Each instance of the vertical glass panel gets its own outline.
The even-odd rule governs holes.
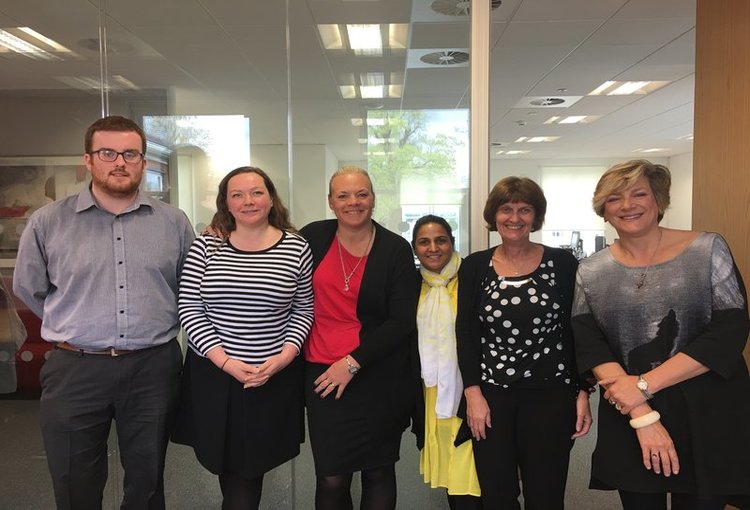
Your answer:
[[[635,2],[625,0],[577,1],[535,0],[492,0],[490,99],[490,187],[506,176],[530,177],[543,187],[548,205],[543,229],[530,235],[532,241],[572,250],[578,258],[589,256],[613,242],[618,233],[593,212],[591,202],[595,186],[605,169],[617,163],[635,159],[646,159],[669,166],[672,172],[672,204],[681,204],[660,224],[667,227],[690,228],[695,32],[695,1]],[[595,431],[575,441],[571,455],[565,503],[568,508],[608,508],[619,506],[616,495],[602,491],[587,491],[596,436]],[[595,416],[599,399],[590,399]],[[493,234],[491,246],[502,241]]]
[[[615,0],[596,2],[572,2],[505,0],[492,3],[491,106],[490,114],[491,166],[490,187],[502,177],[513,175],[530,177],[543,185],[549,204],[545,229],[532,235],[532,240],[558,246],[569,246],[572,232],[580,232],[584,250],[578,255],[588,255],[596,251],[596,236],[604,236],[609,244],[616,238],[616,232],[597,221],[588,208],[598,176],[611,165],[632,159],[646,159],[669,166],[673,173],[672,202],[679,205],[661,224],[669,227],[690,228],[695,24],[695,2],[637,3]]]
[[[459,250],[468,251],[468,112],[470,24],[467,9],[445,10],[441,2],[386,0],[371,2],[335,0],[321,1],[292,0],[290,10],[292,100],[291,104],[294,150],[292,170],[294,218],[298,225],[331,216],[325,200],[329,176],[338,168],[347,165],[361,166],[370,173],[376,193],[375,221],[411,240],[411,226],[417,218],[428,213],[444,215],[455,228]]]
[[[5,483],[0,491],[0,508],[55,508],[55,503],[39,426],[39,373],[53,346],[40,337],[41,320],[10,293],[19,237],[30,215],[45,204],[78,192],[87,185],[88,175],[82,160],[84,130],[101,112],[98,45],[91,46],[91,40],[97,37],[99,12],[96,2],[36,0],[29,2],[0,1],[0,159],[0,272],[2,279],[0,290],[0,434],[2,438],[0,478],[14,482]],[[105,508],[113,508],[116,492],[113,484],[105,490]],[[113,478],[117,478],[117,464],[109,463]]]

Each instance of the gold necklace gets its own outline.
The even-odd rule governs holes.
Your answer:
[[[515,276],[519,276],[521,274],[521,270],[515,263],[515,262],[510,259],[501,245],[500,244],[498,252],[500,252],[501,258],[505,260],[509,265],[511,265]],[[523,268],[526,262],[522,260],[522,264],[520,267]]]
[[[369,252],[373,240],[374,230],[374,226],[370,232],[367,246],[364,254],[360,256],[351,272],[347,275],[343,258],[341,244],[339,237],[336,234],[336,237],[339,255],[344,283],[343,290],[347,292],[350,290],[349,284],[356,271],[364,258]]]
[[[660,228],[659,230],[660,234],[654,251],[652,254],[648,264],[643,271],[639,276],[636,283],[636,288],[640,289],[644,286],[648,271],[652,265],[661,242],[663,234],[663,230]]]

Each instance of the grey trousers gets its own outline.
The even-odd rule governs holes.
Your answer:
[[[122,509],[165,509],[163,481],[164,460],[178,393],[182,361],[181,349],[177,341],[173,340],[166,344],[116,357],[77,353],[55,348],[41,370],[42,393],[40,403],[40,423],[58,510],[98,510],[102,508],[102,499],[108,473],[107,444],[111,423],[115,419],[121,463],[124,471]]]

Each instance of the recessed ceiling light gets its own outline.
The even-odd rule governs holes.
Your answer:
[[[508,150],[507,152],[506,150],[506,155],[513,155],[526,154],[532,152],[528,150]]]
[[[665,148],[660,148],[656,147],[658,148],[640,148],[633,151],[633,152],[642,153],[651,153],[665,151],[669,149]]]
[[[565,117],[561,116],[553,116],[546,120],[543,124],[568,124],[585,123],[589,123],[597,120],[601,116],[587,115],[577,115],[575,116],[569,116]]]
[[[380,25],[376,24],[347,24],[346,26],[350,49],[357,51],[379,51],[382,53],[383,46]]]
[[[529,143],[552,142],[560,138],[559,136],[536,136],[530,137],[522,136],[515,140],[516,143],[520,143],[524,142]]]
[[[11,51],[36,60],[62,60],[61,58],[9,32],[8,30],[0,29],[0,47],[3,47]]]
[[[684,135],[676,138],[679,140],[693,141],[694,137],[693,133],[691,133]]]
[[[406,49],[408,41],[409,25],[404,23],[393,23],[389,24],[321,24],[317,25],[318,30],[323,47],[328,50],[352,50],[355,54],[368,56],[373,55],[382,55],[384,49]]]
[[[588,95],[644,95],[654,91],[669,83],[668,81],[606,81],[598,87],[590,92]]]
[[[29,27],[18,27],[18,30],[49,46],[54,50],[61,53],[67,53],[72,54],[73,52],[71,50],[55,41],[32,29]]]
[[[318,29],[324,49],[344,49],[343,39],[339,25],[333,24],[319,24]]]
[[[352,85],[346,85],[342,86],[339,86],[340,91],[343,98],[348,99],[356,98],[357,96],[356,91],[356,87]]]
[[[384,87],[381,85],[363,85],[359,87],[360,95],[363,99],[365,98],[369,99],[374,98],[384,98]]]

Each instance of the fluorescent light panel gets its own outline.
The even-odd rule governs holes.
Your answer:
[[[43,49],[20,38],[6,30],[0,28],[0,46],[4,47],[11,51],[15,52],[33,59],[40,60],[62,60],[61,58]]]
[[[606,81],[587,95],[644,95],[652,92],[660,88],[669,83],[668,81]]]
[[[665,151],[669,149],[665,148],[660,148],[656,147],[658,148],[640,148],[633,151],[633,152],[644,153],[651,153]]]
[[[530,152],[532,152],[528,150],[500,150],[495,153],[498,155],[504,155],[502,154],[509,155],[513,155],[526,154]]]
[[[357,50],[364,51],[364,50],[379,51],[382,53],[383,46],[380,25],[374,24],[349,24],[346,25],[350,48],[356,52]]]
[[[328,50],[351,50],[358,55],[382,55],[384,49],[407,49],[409,24],[393,23],[391,24],[321,24],[317,25],[323,47]]]
[[[589,123],[597,120],[601,116],[587,115],[578,115],[576,116],[569,116],[565,117],[561,116],[553,116],[546,120],[543,124],[568,124],[585,123]]]
[[[69,49],[53,40],[34,30],[29,27],[18,27],[18,30],[47,45],[54,50],[61,53],[68,53],[72,54],[73,52]]]
[[[551,142],[561,138],[558,136],[536,136],[530,137],[522,136],[515,140],[516,143],[524,143],[522,142],[531,143]]]
[[[324,48],[329,50],[336,49],[343,49],[344,47],[343,39],[339,25],[335,24],[320,24],[318,27],[319,32]]]

